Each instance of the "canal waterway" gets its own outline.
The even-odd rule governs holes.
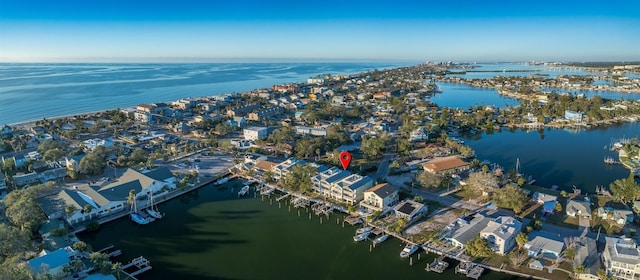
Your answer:
[[[352,239],[356,228],[347,224],[343,228],[341,215],[333,214],[320,225],[320,217],[313,215],[309,221],[309,215],[303,208],[299,217],[296,208],[289,209],[284,203],[279,207],[277,202],[253,197],[253,190],[248,197],[239,199],[236,194],[240,183],[234,180],[223,187],[206,186],[192,193],[160,205],[159,209],[167,214],[164,218],[147,225],[138,225],[125,218],[103,225],[97,232],[80,234],[80,239],[90,243],[96,250],[111,244],[124,252],[117,260],[124,263],[138,256],[144,256],[150,260],[153,269],[140,275],[139,279],[427,279],[467,279],[453,273],[454,263],[442,274],[425,272],[424,267],[436,257],[422,253],[420,261],[413,255],[413,266],[409,266],[409,260],[398,257],[403,245],[398,239],[390,239],[369,251],[370,241],[355,243]],[[512,279],[512,276],[486,271],[482,279]],[[235,186],[232,192],[229,186]],[[335,223],[340,218],[340,224]]]
[[[588,72],[576,67],[551,67],[543,65],[530,65],[522,63],[483,63],[481,64],[474,64],[472,69],[452,69],[453,72],[466,71],[466,74],[454,74],[454,76],[470,79],[489,79],[498,76],[506,77],[523,76],[538,75],[550,78],[554,78],[560,75],[578,75],[582,76],[587,75],[597,75],[597,73]]]
[[[556,185],[565,190],[570,191],[575,186],[587,193],[594,193],[596,184],[607,186],[614,180],[628,176],[629,171],[620,165],[604,165],[604,157],[613,157],[617,160],[617,153],[609,150],[612,141],[623,137],[630,138],[640,135],[640,123],[626,123],[609,127],[578,130],[566,129],[545,129],[541,131],[505,130],[496,133],[488,134],[484,133],[466,137],[465,144],[469,145],[475,150],[477,158],[497,163],[508,170],[515,169],[517,160],[520,160],[520,172],[537,180],[536,185],[547,187]]]

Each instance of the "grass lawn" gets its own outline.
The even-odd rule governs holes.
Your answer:
[[[560,226],[566,227],[573,228],[577,229],[579,226],[579,222],[578,218],[574,217],[567,216],[564,212],[560,212],[558,213],[554,213],[547,216],[546,222]]]

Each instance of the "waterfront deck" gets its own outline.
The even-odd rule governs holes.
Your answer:
[[[142,256],[141,256],[134,259],[127,264],[122,266],[121,270],[128,276],[133,279],[137,279],[134,277],[136,276],[147,271],[152,269],[152,267],[149,260],[148,260]]]
[[[440,273],[444,272],[449,265],[449,263],[444,261],[444,256],[440,256],[437,258],[424,269],[427,271],[431,271],[435,272]]]

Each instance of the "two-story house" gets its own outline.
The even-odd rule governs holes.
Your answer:
[[[488,241],[492,250],[498,254],[503,255],[507,253],[516,245],[515,238],[517,234],[521,232],[522,226],[521,222],[512,217],[506,216],[501,216],[489,222],[485,228],[480,232],[480,236]]]
[[[640,250],[634,240],[629,238],[623,238],[605,237],[606,244],[602,257],[606,271],[617,279],[624,279],[633,280],[640,279]]]
[[[360,205],[373,211],[383,211],[392,206],[398,202],[398,188],[392,185],[387,183],[382,183],[384,184],[379,184],[369,189],[364,192],[364,198]]]

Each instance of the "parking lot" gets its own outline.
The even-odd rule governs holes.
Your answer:
[[[199,154],[174,162],[163,164],[157,164],[159,165],[166,166],[171,170],[182,174],[189,173],[196,170],[202,177],[211,177],[218,173],[224,172],[234,165],[234,158],[229,155],[221,153],[212,153],[207,155]]]

